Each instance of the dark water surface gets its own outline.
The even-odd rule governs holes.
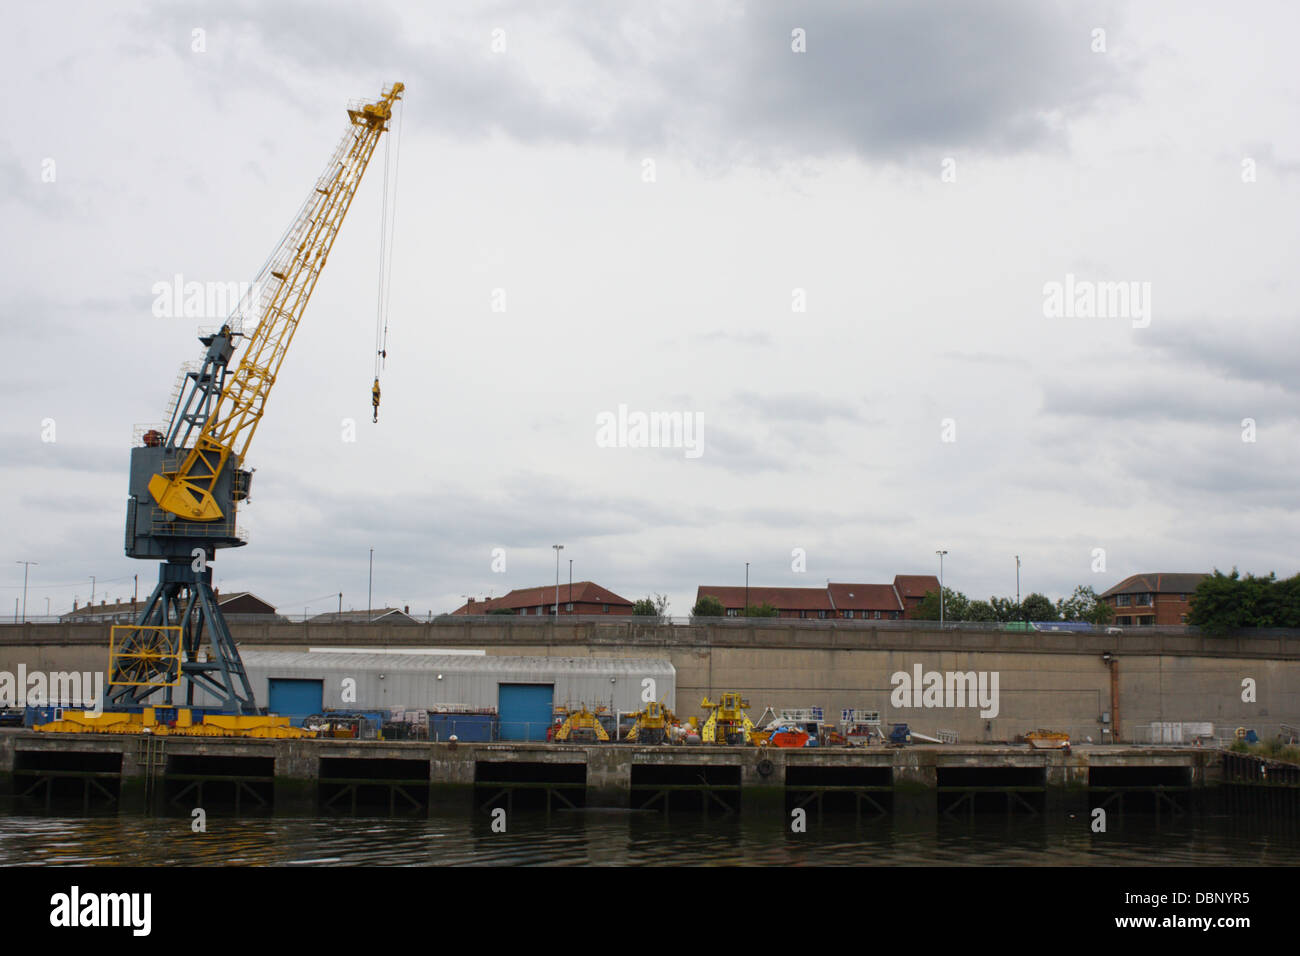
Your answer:
[[[120,815],[91,817],[0,815],[0,864],[5,865],[535,865],[994,865],[1140,866],[1163,865],[1290,866],[1300,864],[1300,833],[1294,823],[1264,824],[1222,814],[1161,819],[1131,814],[1110,824],[1107,834],[1092,834],[1085,819],[1004,818],[910,822],[887,820],[857,823],[853,818],[809,818],[807,833],[791,834],[784,819],[748,817],[715,818],[598,812],[514,813],[505,833],[493,833],[488,817],[465,814],[416,819],[366,818],[269,818],[208,816],[206,833],[192,833],[189,818]]]

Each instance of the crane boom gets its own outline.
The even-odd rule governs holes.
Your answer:
[[[186,706],[199,703],[199,694],[216,701],[225,713],[256,716],[260,709],[212,585],[212,561],[217,550],[246,544],[235,524],[238,503],[248,498],[251,474],[241,466],[290,344],[363,175],[405,86],[396,82],[378,100],[348,109],[349,123],[326,168],[258,277],[257,325],[247,334],[233,315],[216,331],[199,335],[206,352],[201,363],[183,373],[166,433],[151,428],[131,451],[124,545],[129,558],[159,561],[159,581],[133,624],[113,628],[106,707],[140,708],[160,689],[171,706],[183,681]],[[230,371],[237,338],[248,338],[239,366]]]
[[[237,465],[242,461],[254,435],[282,363],[369,161],[405,87],[396,82],[378,101],[347,110],[350,121],[327,166],[262,275],[261,313],[236,370],[226,377],[222,389],[197,438],[175,472],[155,474],[148,483],[149,494],[163,511],[189,521],[214,522],[226,517],[213,491],[232,455]]]

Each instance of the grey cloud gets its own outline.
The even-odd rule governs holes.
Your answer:
[[[1300,354],[1300,332],[1295,319],[1272,321],[1250,320],[1220,320],[1211,324],[1186,322],[1151,330],[1156,334],[1138,339],[1140,344],[1147,344],[1167,361],[1177,364],[1191,362],[1218,373],[1225,378],[1277,387],[1293,394],[1300,393],[1300,381],[1296,374],[1296,356]]]
[[[620,148],[680,148],[704,163],[782,162],[803,156],[844,154],[893,161],[936,149],[1010,153],[1060,144],[1064,124],[1128,84],[1113,59],[1089,52],[1090,31],[1101,13],[1085,5],[997,1],[974,6],[954,0],[920,4],[899,0],[863,6],[819,0],[792,8],[774,3],[671,8],[595,7],[585,3],[549,5],[544,22],[528,4],[440,8],[422,35],[384,6],[333,5],[323,17],[320,4],[159,4],[144,18],[166,44],[198,22],[256,38],[276,57],[313,73],[380,69],[408,83],[410,107],[429,128],[465,137],[501,131],[520,140],[607,144]],[[543,91],[512,54],[487,54],[492,28],[506,27],[511,51],[566,36],[574,63],[592,74],[577,88]],[[240,43],[225,80],[283,86],[283,77],[265,74],[250,46]],[[807,52],[791,52],[791,31],[806,30]],[[328,22],[331,29],[303,30],[307,22]]]
[[[1148,425],[1158,421],[1172,421],[1238,431],[1243,417],[1252,417],[1258,420],[1296,421],[1298,410],[1293,402],[1263,395],[1258,392],[1230,395],[1223,389],[1215,389],[1194,382],[1166,383],[1128,380],[1119,385],[1108,380],[1099,379],[1087,382],[1048,384],[1044,389],[1043,411],[1049,414],[1097,419],[1109,422]]]

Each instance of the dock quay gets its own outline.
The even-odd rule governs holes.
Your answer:
[[[787,813],[802,806],[811,819],[822,813],[850,813],[860,818],[1085,813],[1095,810],[1176,815],[1231,804],[1240,810],[1257,805],[1284,819],[1300,817],[1300,767],[1259,774],[1259,760],[1211,748],[1120,745],[1077,746],[1069,752],[1010,745],[933,745],[855,748],[833,747],[796,749],[714,746],[644,746],[629,744],[448,743],[322,739],[263,740],[104,734],[49,734],[9,728],[0,732],[0,793],[15,806],[86,812],[188,813],[194,807],[233,809],[237,814],[404,815],[526,809],[617,808],[668,813],[722,814]]]

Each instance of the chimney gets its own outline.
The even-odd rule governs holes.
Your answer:
[[[408,615],[409,615],[410,611],[409,610],[409,605],[405,606],[404,607],[404,613]]]
[[[474,604],[477,600],[473,597],[469,597],[468,600],[468,604]]]

